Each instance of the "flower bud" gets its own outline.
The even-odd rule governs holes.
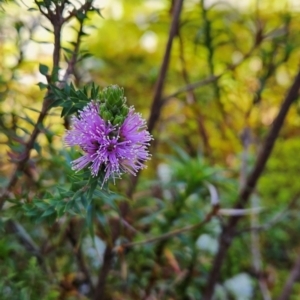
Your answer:
[[[124,118],[121,116],[116,116],[113,121],[112,124],[115,125],[120,125],[124,122]]]

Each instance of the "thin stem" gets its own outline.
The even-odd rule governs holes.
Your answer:
[[[54,28],[54,43],[53,62],[53,69],[52,71],[53,73],[58,72],[59,64],[60,60],[61,42],[61,32],[62,26],[59,22],[58,24],[53,24]]]
[[[20,156],[15,170],[11,176],[7,186],[3,192],[0,197],[0,210],[2,210],[4,204],[9,194],[10,190],[14,187],[18,180],[18,176],[24,171],[27,162],[30,157],[30,153],[33,148],[35,141],[41,130],[43,122],[47,114],[49,107],[50,101],[46,96],[43,101],[42,108],[37,121],[32,132],[28,141],[25,145],[25,150]],[[57,71],[59,64],[61,44],[61,37],[60,33],[62,26],[61,22],[60,17],[55,15],[49,10],[47,14],[42,12],[41,7],[37,4],[41,12],[50,20],[53,25],[54,29],[54,41],[53,64],[53,72]]]
[[[123,244],[119,246],[114,249],[115,251],[124,248],[128,249],[129,248],[140,245],[147,244],[159,241],[166,240],[174,236],[176,236],[180,234],[185,232],[192,231],[203,226],[203,225],[207,223],[211,220],[213,216],[217,215],[217,214],[219,210],[219,205],[215,205],[212,209],[206,216],[204,220],[196,224],[187,226],[179,229],[174,230],[156,237],[150,238],[142,241]]]
[[[66,72],[64,76],[63,82],[66,82],[70,74],[73,74],[75,70],[75,66],[77,61],[77,59],[79,52],[79,48],[81,43],[81,39],[83,32],[84,19],[79,21],[80,22],[80,26],[79,28],[76,42],[71,59],[69,60],[68,65]],[[90,1],[86,1],[77,11],[78,13],[78,11],[82,12],[84,11],[86,12],[91,9],[89,8],[92,6],[92,2]],[[75,13],[76,11],[73,11],[68,17],[64,19],[64,22],[68,21],[70,17],[77,15]]]
[[[294,285],[296,281],[300,278],[300,253],[296,261],[284,286],[281,294],[278,298],[277,300],[285,300],[289,299],[292,292],[293,285]]]
[[[86,14],[88,10],[89,11],[92,4],[92,1],[86,0],[84,4],[78,9],[75,8],[70,12],[68,16],[63,19],[64,23],[69,21],[70,19],[74,17],[80,13],[82,13]]]
[[[81,39],[81,38],[83,31],[83,22],[80,22],[80,26],[77,37],[76,44],[74,48],[72,56],[68,63],[68,66],[66,72],[64,76],[63,82],[65,82],[67,81],[70,74],[74,73],[75,67],[77,60]]]
[[[151,134],[159,118],[162,106],[164,101],[163,102],[162,94],[168,68],[170,57],[173,41],[178,32],[178,28],[179,20],[183,4],[183,0],[176,0],[174,5],[173,16],[170,28],[168,39],[166,46],[164,55],[161,66],[159,75],[156,83],[155,88],[150,114],[148,122],[148,129]],[[131,197],[136,187],[140,173],[138,173],[137,176],[131,176],[131,183],[126,193],[129,198]],[[129,208],[127,203],[123,203],[125,204],[121,204],[121,211],[123,218],[128,212]]]
[[[23,246],[25,247],[27,251],[37,258],[39,263],[42,265],[44,264],[44,260],[43,256],[40,251],[40,250],[37,245],[30,236],[20,224],[12,220],[8,220],[7,223],[7,228],[8,232],[14,233],[18,238]]]
[[[114,254],[111,247],[107,246],[105,251],[103,260],[103,264],[99,271],[98,281],[93,299],[96,300],[104,300],[109,299],[106,293],[105,289],[106,283],[106,279],[109,273],[111,266],[113,260]]]
[[[11,190],[15,185],[18,181],[18,177],[23,172],[26,167],[27,162],[30,157],[30,153],[33,148],[35,142],[43,126],[43,122],[48,113],[49,107],[51,100],[47,99],[47,94],[43,101],[42,108],[40,114],[28,141],[25,145],[25,150],[20,156],[16,167],[10,178],[10,179],[6,187],[0,196],[0,212]],[[58,71],[60,59],[61,45],[61,32],[63,24],[70,18],[63,19],[62,14],[64,7],[63,5],[56,7],[56,15],[49,9],[46,14],[40,6],[37,1],[35,1],[39,9],[43,15],[49,19],[53,26],[54,30],[54,42],[53,63],[53,67],[52,74],[54,74]],[[66,74],[68,76],[74,71],[74,67],[78,53],[80,40],[78,36],[77,42],[74,53],[72,57],[72,64],[68,66]],[[91,0],[83,4],[80,10],[88,10],[92,4]],[[81,21],[80,34],[82,31],[82,23]]]
[[[263,300],[271,300],[270,291],[269,293],[268,287],[264,278],[261,276],[263,268],[262,264],[262,260],[260,248],[260,239],[259,232],[257,231],[252,231],[251,234],[251,243],[252,265],[255,272],[258,276],[258,282]],[[251,226],[259,226],[259,222],[258,215],[256,214],[251,214]],[[255,208],[259,206],[259,198],[254,194],[251,198],[251,204],[252,208]]]
[[[263,38],[258,31],[254,44],[248,52],[244,56],[240,61],[234,64],[229,65],[225,71],[218,75],[210,76],[205,79],[186,85],[180,88],[176,91],[168,96],[162,97],[162,89],[166,74],[166,68],[164,67],[169,60],[169,57],[166,58],[168,52],[170,56],[170,50],[168,51],[169,44],[173,43],[169,43],[170,37],[167,44],[165,53],[159,77],[157,83],[150,114],[149,121],[148,120],[149,127],[149,131],[152,132],[156,123],[159,119],[160,111],[163,105],[167,103],[168,100],[179,95],[180,94],[191,91],[209,84],[217,80],[224,75],[231,71],[235,70],[238,66],[249,58],[255,50],[263,41]],[[127,191],[127,195],[130,199],[135,189],[139,178],[139,173],[135,176],[131,176],[131,183]],[[173,19],[170,31],[170,35],[173,31],[172,30],[173,26],[176,30],[175,24],[179,21],[175,19],[176,15],[179,20],[179,14],[174,14]],[[128,206],[126,202],[121,209],[122,215],[125,216],[128,212]],[[161,79],[161,78],[164,78],[163,83]],[[157,88],[161,85],[161,89]],[[164,73],[164,76],[160,75]]]
[[[199,132],[202,138],[204,151],[205,156],[209,156],[211,152],[211,149],[207,132],[205,125],[204,118],[201,109],[196,106],[192,109],[195,110],[195,114],[197,117]],[[190,83],[189,76],[186,67],[186,63],[184,53],[184,48],[183,39],[180,33],[180,31],[178,31],[179,45],[179,54],[182,66],[182,76],[186,84],[189,85]],[[193,89],[187,94],[187,102],[192,104],[196,103],[196,96]]]
[[[173,41],[178,31],[179,18],[182,10],[183,0],[177,0],[175,3],[173,17],[170,30],[166,47],[165,52],[159,74],[155,89],[150,115],[148,123],[148,128],[149,132],[152,132],[156,123],[159,118],[162,105],[162,94],[165,81],[169,63],[170,57]]]
[[[292,209],[292,208],[298,200],[300,196],[300,193],[297,193],[292,199],[284,210],[275,215],[271,220],[264,224],[257,226],[253,226],[248,228],[242,229],[235,233],[235,235],[239,235],[245,233],[253,231],[259,231],[266,230],[274,226],[282,220],[287,214],[290,209]]]
[[[260,41],[255,43],[252,48],[248,51],[240,61],[234,64],[229,65],[223,72],[218,75],[212,75],[202,80],[191,83],[184,86],[180,88],[176,91],[173,93],[169,95],[164,97],[163,100],[164,103],[170,99],[175,97],[183,93],[191,91],[197,88],[199,88],[207,85],[216,81],[229,72],[235,70],[235,69],[249,58],[257,47],[262,41],[263,40]]]
[[[26,164],[30,156],[30,153],[33,148],[36,139],[41,130],[43,121],[47,114],[48,109],[49,105],[49,101],[45,98],[43,104],[42,109],[38,118],[37,123],[36,123],[28,141],[25,145],[25,149],[22,154],[21,154],[16,167],[15,170],[11,176],[7,186],[6,188],[0,197],[0,211],[1,211],[10,191],[15,185],[17,183],[19,174],[23,172],[26,166]]]
[[[76,237],[76,232],[74,232],[74,227],[72,223],[70,223],[69,227],[67,230],[66,235],[70,242],[74,250],[75,255],[77,260],[78,266],[81,272],[85,275],[86,281],[89,285],[92,294],[93,292],[94,294],[94,288],[90,273],[85,261],[83,253],[80,245],[78,245],[78,240]]]
[[[266,138],[262,149],[258,156],[256,163],[252,171],[248,177],[245,185],[240,192],[236,203],[235,208],[240,209],[244,207],[248,201],[261,175],[270,156],[277,138],[278,138],[279,132],[282,127],[283,123],[291,105],[298,97],[298,93],[300,86],[300,71],[299,71],[293,83],[284,100],[280,110]],[[219,248],[214,260],[210,275],[209,276],[203,300],[208,300],[212,298],[217,280],[218,280],[221,268],[235,232],[235,229],[242,216],[237,216],[229,218],[228,225],[223,230],[220,236],[219,243]]]
[[[263,300],[271,300],[271,296],[264,278],[261,276],[262,272],[262,261],[260,247],[260,237],[258,231],[251,231],[251,243],[252,265],[255,272],[258,276],[258,284],[260,288]],[[245,127],[241,138],[243,149],[241,160],[240,183],[240,190],[244,186],[246,181],[247,175],[249,157],[249,147],[251,143],[251,138],[250,129],[247,127]],[[259,226],[259,219],[258,214],[252,213],[250,216],[251,223],[251,227],[255,227]],[[253,211],[259,206],[259,198],[255,193],[251,198],[251,207]]]
[[[200,5],[201,5],[202,13],[202,17],[204,24],[203,28],[204,32],[204,39],[205,39],[204,43],[206,47],[208,52],[207,59],[208,66],[209,68],[210,76],[214,76],[215,72],[214,62],[213,60],[215,52],[215,50],[213,44],[213,39],[211,29],[212,24],[207,15],[207,10],[205,6],[204,0],[201,0]],[[225,118],[225,113],[224,108],[220,100],[220,90],[218,84],[218,79],[216,79],[213,83],[213,87],[216,100],[216,102],[218,105],[223,118],[224,120]]]

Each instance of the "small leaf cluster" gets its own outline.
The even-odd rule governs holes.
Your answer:
[[[92,100],[98,98],[99,91],[99,87],[94,84],[94,83],[84,86],[80,89],[76,89],[72,82],[71,84],[65,84],[63,88],[60,88],[54,85],[49,85],[50,90],[47,98],[51,102],[50,107],[62,107],[61,117],[65,117],[76,113],[81,110]]]
[[[93,200],[97,199],[97,201],[104,203],[110,207],[117,209],[114,200],[124,198],[119,195],[108,191],[102,188],[99,188],[99,182],[103,182],[103,173],[96,177],[92,177],[88,171],[75,174],[70,177],[71,183],[72,181],[70,188],[57,187],[57,188],[55,193],[47,192],[41,197],[37,197],[32,200],[24,202],[20,201],[20,199],[10,199],[9,201],[13,204],[8,213],[13,213],[21,209],[25,215],[37,223],[45,221],[49,223],[53,223],[57,219],[66,214],[73,215],[85,216],[93,205]]]
[[[4,239],[0,240],[0,247],[2,264],[2,268],[1,270],[5,275],[0,283],[0,292],[2,300],[19,299],[25,300],[34,299],[51,300],[58,299],[59,294],[59,290],[55,288],[51,283],[54,281],[41,269],[36,258],[36,257],[26,257],[22,251],[17,245],[11,246],[13,243]],[[18,259],[23,258],[23,263],[21,264],[16,262],[16,257],[15,253],[18,249]],[[6,245],[3,243],[6,242]]]
[[[46,0],[43,0],[39,1],[35,1],[35,3],[39,9],[42,13],[43,14],[49,17],[52,22],[53,22],[53,14],[61,13],[61,14],[67,10],[68,8],[69,12],[71,7],[72,9],[70,14],[66,17],[64,18],[67,20],[72,16],[76,17],[78,21],[82,22],[83,20],[87,18],[87,12],[95,12],[101,17],[103,17],[101,13],[101,9],[97,8],[93,6],[93,1],[91,0],[86,1],[82,4],[80,8],[76,8],[75,4],[72,3],[72,1],[60,1]],[[36,7],[32,7],[27,10],[31,11],[36,11],[37,9]]]
[[[102,119],[114,125],[119,125],[123,123],[129,112],[129,108],[126,104],[126,99],[124,96],[124,90],[116,85],[112,85],[105,88],[99,92],[100,88],[93,83],[84,86],[80,89],[76,89],[72,83],[71,84],[67,84],[62,88],[49,84],[50,91],[47,97],[51,102],[51,107],[62,107],[61,117],[69,116],[83,109],[90,101],[95,100],[100,102],[99,113]]]

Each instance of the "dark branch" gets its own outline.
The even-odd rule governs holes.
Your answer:
[[[165,81],[169,63],[172,45],[174,39],[177,34],[178,30],[179,19],[182,8],[183,0],[177,0],[175,3],[173,17],[166,47],[165,52],[160,71],[156,85],[152,104],[151,109],[148,125],[149,132],[152,132],[154,128],[156,123],[159,118],[162,105],[162,94]]]
[[[151,134],[159,118],[161,109],[163,105],[163,101],[162,94],[165,80],[169,63],[172,45],[174,39],[177,34],[178,30],[179,19],[182,8],[183,0],[177,0],[174,6],[173,16],[168,38],[165,51],[158,78],[155,87],[154,95],[150,112],[148,123],[148,129]],[[131,183],[127,191],[127,196],[131,197],[134,191],[137,184],[140,172],[135,176],[131,176]],[[127,215],[128,207],[127,202],[122,206],[122,216]]]
[[[300,86],[300,71],[296,77],[290,89],[287,94],[279,112],[273,123],[273,124],[266,138],[262,149],[258,156],[258,158],[255,165],[239,195],[238,199],[235,206],[236,209],[244,208],[247,203],[251,194],[253,191],[263,171],[270,156],[275,143],[286,116],[291,105],[298,97],[298,93]],[[203,299],[208,300],[212,298],[215,285],[219,277],[220,272],[224,259],[231,244],[232,239],[234,235],[237,224],[241,217],[240,215],[229,219],[228,224],[223,230],[220,236],[219,243],[219,250],[215,257],[210,275],[209,276],[208,281]]]
[[[107,246],[105,251],[103,260],[103,264],[99,271],[98,281],[93,299],[96,300],[105,300],[109,299],[105,290],[106,283],[106,279],[110,270],[114,255],[114,251],[113,253],[111,246]]]
[[[290,299],[290,297],[294,283],[300,278],[300,255],[299,255],[295,263],[285,284],[281,294],[277,300],[285,300]]]

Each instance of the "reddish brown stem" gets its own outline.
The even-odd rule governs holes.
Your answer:
[[[291,296],[293,286],[296,281],[300,278],[300,255],[299,255],[295,263],[285,284],[281,294],[277,300],[285,300],[290,299],[290,294]]]
[[[30,153],[34,146],[34,144],[41,130],[43,122],[47,114],[49,107],[50,101],[46,96],[44,99],[41,112],[36,123],[27,143],[25,144],[25,148],[23,152],[20,156],[16,167],[6,187],[3,192],[0,196],[0,211],[1,211],[10,191],[14,187],[18,180],[19,175],[23,172],[26,167],[27,162],[30,157]],[[59,63],[60,59],[61,45],[61,32],[63,24],[70,19],[64,19],[62,15],[64,7],[58,5],[56,8],[56,15],[50,10],[46,13],[42,11],[39,5],[38,6],[42,14],[48,18],[51,22],[53,26],[54,30],[54,41],[53,64],[53,68],[52,73],[58,72]],[[66,78],[72,72],[74,72],[74,67],[77,58],[80,40],[80,34],[79,35],[71,63],[68,67],[66,74]],[[92,3],[93,2],[87,1],[81,6],[80,10],[89,10]],[[82,23],[81,21],[80,33],[81,33],[82,29]]]
[[[291,105],[298,97],[298,93],[300,86],[300,70],[287,94],[279,112],[273,123],[271,128],[265,140],[263,147],[259,154],[255,165],[251,173],[250,173],[244,186],[240,192],[236,203],[235,208],[239,209],[244,207],[248,201],[250,196],[254,189],[264,169],[269,158],[286,116]],[[237,224],[241,217],[241,216],[230,217],[227,225],[223,230],[220,236],[219,243],[219,249],[215,257],[204,295],[204,300],[208,300],[212,298],[215,286],[219,278],[221,268],[235,232]]]
[[[105,290],[106,283],[106,279],[109,273],[111,266],[114,254],[111,247],[107,246],[105,251],[103,260],[103,264],[99,272],[98,282],[96,288],[93,300],[104,300],[109,299]]]
[[[30,156],[30,153],[34,146],[35,141],[37,137],[41,130],[43,121],[47,114],[48,108],[49,105],[48,100],[44,100],[41,112],[40,113],[39,117],[31,135],[28,141],[25,146],[25,149],[20,158],[13,174],[12,175],[6,188],[2,195],[0,197],[0,210],[2,209],[10,190],[14,187],[18,180],[18,177],[20,173],[24,171],[27,162]]]
[[[165,81],[169,63],[172,45],[174,39],[177,34],[180,14],[182,9],[183,0],[176,0],[174,7],[173,17],[170,30],[166,47],[163,59],[155,89],[150,115],[148,122],[148,126],[149,132],[152,132],[156,123],[159,118],[161,110],[162,104],[162,94],[163,88]]]
[[[164,101],[163,102],[162,94],[168,68],[170,57],[173,41],[178,31],[178,27],[181,10],[182,10],[183,0],[177,0],[174,6],[173,12],[173,16],[168,38],[165,51],[158,78],[155,87],[154,95],[150,112],[148,123],[148,129],[151,134],[159,118],[162,106]],[[128,197],[131,197],[134,191],[138,181],[139,175],[138,172],[137,176],[131,176],[131,183],[126,193]],[[128,205],[126,202],[121,208],[121,213],[123,217],[127,214],[128,210]]]

